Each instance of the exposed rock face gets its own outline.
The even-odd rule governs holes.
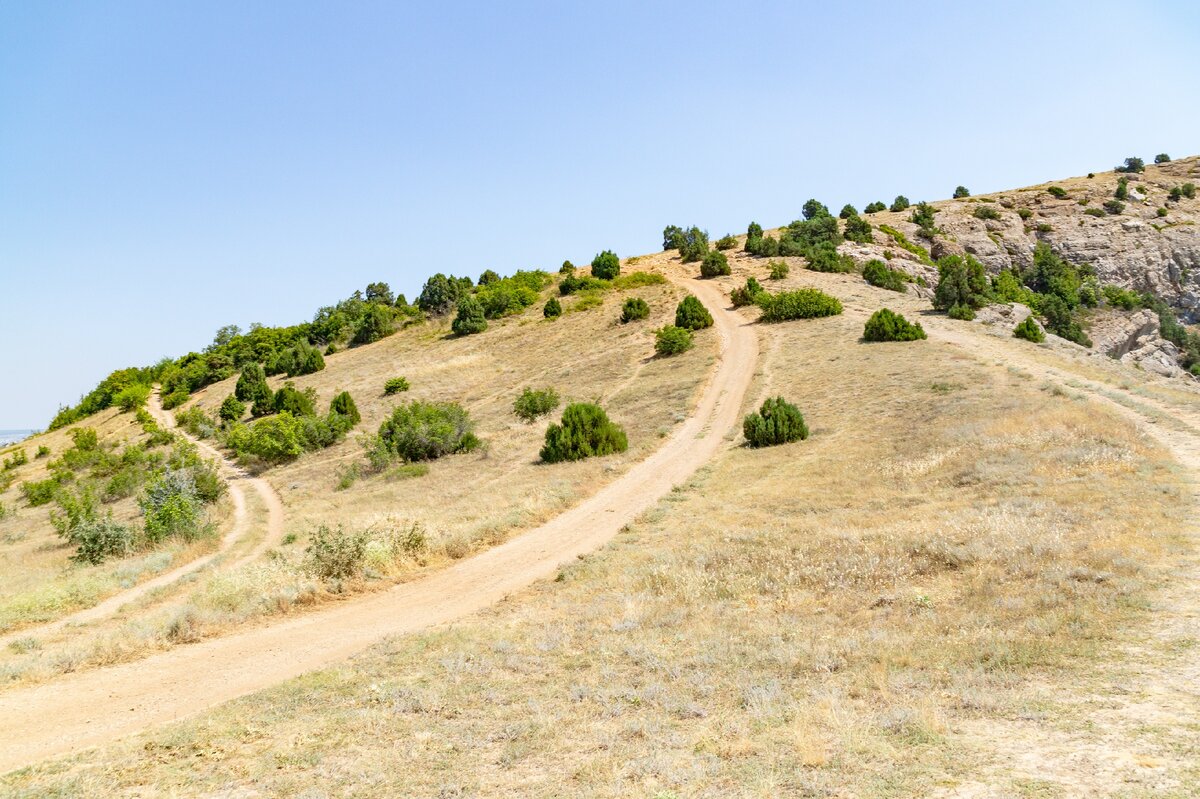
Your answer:
[[[1031,315],[1031,310],[1025,305],[1018,303],[988,305],[976,312],[976,321],[982,324],[994,327],[1007,334],[1011,335],[1015,327]]]
[[[1159,329],[1159,321],[1156,313],[1149,310],[1142,310],[1131,314],[1111,313],[1096,315],[1089,332],[1094,348],[1113,358],[1119,359],[1139,346],[1139,342],[1146,337],[1158,335]]]

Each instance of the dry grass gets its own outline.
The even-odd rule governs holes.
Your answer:
[[[13,796],[122,794],[312,796],[926,796],[981,765],[952,735],[957,722],[980,717],[1011,718],[1045,710],[1027,705],[1031,681],[1071,682],[1087,672],[1138,615],[1173,546],[1183,507],[1178,479],[1162,450],[1096,404],[1046,391],[1002,366],[934,340],[909,344],[859,345],[862,319],[885,295],[846,278],[794,271],[791,283],[822,284],[848,302],[845,317],[762,327],[763,355],[756,396],[782,394],[802,406],[814,435],[807,442],[764,450],[730,449],[602,552],[564,568],[557,581],[452,628],[394,641],[336,669],[315,673],[186,722],[97,751],[11,775],[2,783]]]

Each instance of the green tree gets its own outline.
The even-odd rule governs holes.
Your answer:
[[[591,264],[591,268],[592,276],[600,279],[611,280],[617,277],[620,273],[620,262],[616,254],[608,250],[606,250],[596,255]]]
[[[830,213],[827,207],[815,199],[810,199],[804,203],[802,211],[803,215],[806,220],[810,220],[818,216],[828,216]]]
[[[955,188],[953,195],[954,199],[965,198],[970,197],[970,191],[964,186],[960,185]]]
[[[560,317],[562,314],[562,307],[560,301],[556,298],[551,297],[545,304],[543,310],[544,318],[553,319]]]
[[[684,352],[692,348],[695,341],[691,330],[673,325],[668,325],[655,331],[655,350],[658,355],[666,357]]]
[[[649,305],[642,298],[627,298],[624,302],[620,319],[623,324],[647,318],[650,311]]]
[[[910,206],[910,202],[906,196],[898,195],[894,200],[890,207],[891,212],[899,212],[908,209]]]
[[[713,318],[709,312],[695,296],[690,294],[677,305],[675,321],[675,326],[690,330],[696,330],[713,326]]]
[[[361,421],[361,415],[352,397],[348,391],[343,391],[335,395],[331,401],[330,408],[330,414],[337,414],[349,421],[351,427],[357,424]]]
[[[797,407],[780,397],[766,399],[758,411],[746,416],[743,423],[743,433],[748,445],[753,448],[778,445],[806,439],[810,435],[803,416]]]
[[[947,310],[956,305],[964,305],[971,308],[981,308],[987,301],[988,283],[983,265],[969,255],[963,257],[952,255],[938,260],[939,281],[935,291],[933,306],[939,310]]]
[[[1155,164],[1160,164],[1167,163],[1171,161],[1171,159],[1168,154],[1164,153],[1160,153],[1155,156],[1154,161]]]
[[[235,395],[229,395],[223,402],[219,409],[219,418],[228,423],[239,421],[245,413],[245,404],[239,400]]]
[[[857,216],[857,209],[851,204],[845,204],[839,213],[839,218],[843,219],[847,219],[852,216]]]
[[[869,342],[910,341],[925,339],[927,335],[919,323],[909,322],[905,317],[886,308],[882,308],[873,313],[864,326],[863,340]]]
[[[701,277],[708,278],[731,274],[731,270],[727,258],[724,253],[718,250],[711,250],[704,257],[701,264]]]
[[[466,295],[459,300],[456,316],[452,323],[452,329],[455,334],[461,336],[480,333],[487,329],[487,322],[483,308],[479,301],[472,295]]]
[[[862,217],[856,214],[852,214],[846,217],[845,228],[843,234],[845,239],[863,244],[867,244],[872,242],[872,227],[870,223]]]
[[[1115,168],[1115,172],[1132,173],[1139,173],[1144,172],[1145,167],[1142,159],[1137,157],[1129,157],[1124,160],[1124,164]]]
[[[540,453],[541,459],[548,463],[580,460],[588,457],[609,455],[626,451],[628,447],[627,436],[621,428],[611,421],[600,406],[592,403],[572,403],[564,409],[561,424],[551,424],[546,432],[544,444]]]

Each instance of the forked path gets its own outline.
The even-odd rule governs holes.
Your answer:
[[[250,477],[215,449],[178,430],[217,463],[222,475],[226,480],[234,511],[234,521],[214,552],[192,560],[126,590],[119,592],[92,606],[47,623],[14,631],[0,637],[0,647],[14,640],[25,638],[44,638],[68,627],[82,625],[108,618],[125,606],[160,588],[205,568],[228,552],[245,534],[249,523],[242,483],[252,486],[260,496],[268,512],[267,527],[262,540],[253,550],[229,566],[234,567],[257,557],[281,539],[283,534],[283,511],[279,496],[265,480]],[[160,426],[170,430],[176,427],[174,419],[162,409],[158,389],[148,397],[147,410]]]
[[[428,577],[359,599],[273,625],[182,647],[135,662],[87,672],[0,695],[0,773],[52,756],[98,745],[157,724],[172,721],[351,656],[386,636],[409,633],[465,616],[553,574],[561,564],[598,548],[713,457],[739,419],[742,402],[755,370],[758,346],[756,334],[739,315],[727,309],[727,298],[712,284],[680,279],[712,312],[721,352],[696,409],[663,446],[592,497],[536,529]]]

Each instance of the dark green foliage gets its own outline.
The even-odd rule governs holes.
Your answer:
[[[1084,214],[1095,217],[1102,217],[1106,216],[1105,211],[1099,208],[1089,207],[1084,210]]]
[[[734,307],[743,307],[756,304],[759,296],[764,293],[764,290],[758,281],[752,276],[747,278],[746,284],[742,287],[736,288],[730,293],[731,301]]]
[[[219,418],[226,422],[235,422],[240,420],[245,413],[246,405],[234,395],[229,395],[223,402],[220,407],[218,412]]]
[[[953,198],[957,199],[970,197],[970,191],[964,186],[960,185],[955,188],[953,194]]]
[[[487,268],[480,276],[477,281],[477,286],[483,287],[500,280],[499,274],[493,270]]]
[[[306,551],[305,568],[318,579],[341,581],[358,577],[363,574],[366,555],[366,549],[369,539],[368,535],[365,531],[345,532],[341,525],[333,529],[322,523],[310,536],[309,545]]]
[[[168,538],[179,538],[188,542],[203,537],[211,532],[211,526],[205,523],[201,497],[198,490],[194,474],[189,469],[168,469],[148,484],[138,502],[144,517],[144,534],[148,543],[157,544]]]
[[[717,249],[722,251],[732,249],[737,245],[737,239],[732,235],[726,235],[717,241],[715,245]]]
[[[976,219],[985,220],[1001,220],[1001,215],[1000,210],[989,204],[979,204],[973,210],[972,214]]]
[[[1183,366],[1196,375],[1200,376],[1200,336],[1179,323],[1171,306],[1159,297],[1148,293],[1142,295],[1142,305],[1155,311],[1158,315],[1161,335],[1181,350]]]
[[[761,246],[761,241],[763,237],[763,228],[757,222],[751,222],[748,227],[747,232],[747,237],[743,249],[747,252],[753,253],[755,248]]]
[[[1047,192],[1056,198],[1063,199],[1068,196],[1066,190],[1058,186],[1051,186],[1047,188]]]
[[[910,202],[906,196],[898,195],[894,200],[890,207],[891,212],[900,212],[909,208],[910,206]]]
[[[701,261],[709,251],[708,233],[694,226],[683,233],[682,242],[678,249],[683,263]]]
[[[806,268],[817,272],[836,273],[848,273],[854,271],[855,265],[853,258],[847,255],[839,255],[835,245],[827,243],[823,243],[809,248],[806,252]]]
[[[387,379],[384,384],[384,394],[390,396],[402,392],[408,391],[410,387],[409,381],[404,376]]]
[[[1115,199],[1124,201],[1128,199],[1128,179],[1123,177],[1118,179],[1117,187],[1114,193]]]
[[[914,209],[910,217],[910,222],[917,225],[919,229],[918,234],[925,238],[932,239],[934,235],[938,232],[934,223],[934,218],[936,211],[929,203],[921,201]]]
[[[559,274],[567,275],[574,272],[576,268],[574,264],[569,260],[564,260],[564,261],[559,270]]]
[[[252,403],[251,408],[251,415],[255,418],[266,416],[275,412],[274,393],[267,389],[267,393]]]
[[[959,304],[950,307],[947,313],[949,318],[962,321],[971,321],[976,317],[975,310],[968,305]]]
[[[766,400],[757,412],[746,415],[743,424],[743,433],[748,445],[753,448],[779,445],[807,439],[809,432],[799,408],[780,397],[774,397]]]
[[[620,318],[622,323],[626,323],[647,318],[650,311],[649,305],[641,298],[632,297],[626,299],[623,304]]]
[[[384,282],[372,282],[367,285],[365,291],[365,298],[366,302],[375,303],[380,303],[391,306],[395,304],[395,299],[392,291],[388,283]]]
[[[691,330],[673,325],[668,325],[655,331],[655,350],[658,356],[669,356],[681,353],[691,349],[694,343],[694,338]]]
[[[562,316],[562,307],[560,301],[556,298],[551,297],[545,304],[543,308],[543,317],[549,319],[554,319]]]
[[[1113,171],[1124,173],[1139,173],[1144,172],[1145,167],[1142,159],[1138,157],[1127,157],[1122,165],[1115,167]]]
[[[290,377],[295,377],[314,373],[323,370],[325,366],[324,358],[319,350],[305,341],[301,341],[294,346],[281,351],[274,357],[264,370],[268,374],[278,374],[283,373]],[[390,319],[390,311],[385,311],[385,315]]]
[[[415,401],[395,407],[391,416],[382,423],[378,433],[384,445],[391,454],[409,462],[431,460],[451,454],[470,451],[479,446],[480,442],[473,432],[474,426],[467,411],[456,403]]]
[[[358,424],[361,420],[361,415],[351,395],[347,391],[343,391],[335,395],[331,402],[329,412],[332,414],[337,414],[345,418],[349,423],[351,427]]]
[[[627,437],[624,431],[609,419],[601,407],[592,403],[572,403],[564,409],[561,424],[551,424],[546,432],[544,445],[540,452],[541,459],[548,463],[579,460],[594,456],[603,456],[626,451],[628,447]]]
[[[554,410],[560,403],[559,395],[555,389],[551,388],[536,390],[526,387],[514,402],[513,411],[516,416],[527,422],[532,422]]]
[[[844,220],[858,215],[857,209],[851,204],[846,204],[840,211],[838,217]]]
[[[1038,310],[1046,321],[1046,329],[1058,336],[1065,339],[1086,346],[1091,344],[1073,313],[1073,307],[1061,297],[1055,294],[1044,294],[1039,299]]]
[[[1036,343],[1041,343],[1045,341],[1045,335],[1031,315],[1017,325],[1014,329],[1013,336]]]
[[[421,311],[434,315],[443,315],[449,312],[463,294],[469,291],[471,287],[469,279],[445,275],[440,272],[427,279],[417,300],[417,306]]]
[[[809,199],[803,206],[802,211],[803,215],[806,220],[810,220],[818,216],[827,216],[831,214],[826,206],[815,199]]]
[[[1163,207],[1159,207],[1156,211],[1156,215],[1160,218],[1164,218],[1164,217],[1168,216],[1169,212],[1167,208]]]
[[[605,250],[595,256],[591,263],[591,272],[593,277],[604,280],[611,280],[617,277],[620,273],[620,262],[616,254],[609,250]]]
[[[747,240],[746,251],[753,255],[761,257],[773,257],[780,254],[780,244],[778,240],[770,236],[766,236]]]
[[[875,201],[866,205],[863,212],[869,214],[880,212],[887,210],[887,206],[881,201]]]
[[[287,412],[295,416],[315,416],[315,392],[311,387],[306,389],[302,392],[295,387],[293,383],[287,382],[275,393],[273,405],[276,412]]]
[[[1115,199],[1111,199],[1104,202],[1103,205],[1104,210],[1110,215],[1118,215],[1122,213],[1124,209],[1124,203]]]
[[[462,336],[480,333],[488,329],[483,307],[475,297],[470,295],[465,295],[459,300],[457,314],[452,323],[452,329],[455,334]]]
[[[1188,199],[1194,199],[1196,195],[1196,188],[1195,184],[1188,182],[1190,183],[1185,183],[1180,187],[1182,196]]]
[[[388,336],[395,332],[394,318],[395,311],[390,307],[379,304],[369,304],[363,314],[355,328],[351,344],[356,345],[370,344]]]
[[[693,331],[713,326],[713,317],[700,301],[693,295],[688,294],[677,306],[675,318],[675,326]]]
[[[871,285],[897,292],[906,292],[906,274],[897,270],[891,269],[878,259],[871,259],[863,268],[863,278]]]
[[[956,305],[965,305],[972,308],[980,308],[987,303],[988,284],[983,266],[970,255],[962,256],[950,255],[938,261],[939,283],[935,290],[934,307],[939,310],[947,310]]]
[[[55,498],[63,481],[60,476],[54,476],[40,481],[27,481],[21,484],[21,491],[29,507],[36,507],[47,504]]]
[[[564,296],[580,292],[605,290],[611,287],[611,282],[590,276],[583,276],[569,275],[559,282],[559,293]]]
[[[882,308],[874,313],[867,321],[864,328],[863,339],[868,342],[911,341],[925,339],[926,335],[923,329],[919,323],[910,322],[901,315],[897,314],[886,308]]]
[[[1030,209],[1025,207],[1017,208],[1017,213],[1022,220],[1026,220],[1030,219],[1033,215],[1033,211]]]
[[[758,303],[762,310],[762,322],[778,322],[796,319],[816,318],[841,314],[843,309],[839,300],[816,289],[799,289],[794,291],[760,295]]]
[[[676,250],[680,249],[685,243],[684,232],[682,228],[674,225],[668,225],[663,232],[663,251]]]
[[[705,254],[701,264],[701,276],[705,278],[710,278],[732,274],[727,258],[724,253],[718,250],[712,250]]]
[[[782,260],[767,262],[769,280],[782,280],[787,278],[790,270],[788,264]]]
[[[858,243],[866,244],[872,242],[872,227],[870,223],[859,215],[853,213],[848,216],[844,217],[846,220],[843,234],[845,239]]]
[[[1154,159],[1154,163],[1157,164],[1169,163],[1171,159],[1167,153],[1161,153],[1156,155]]]

